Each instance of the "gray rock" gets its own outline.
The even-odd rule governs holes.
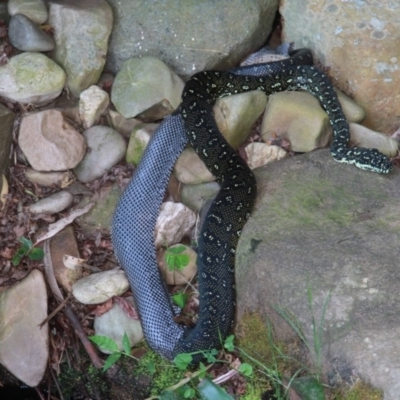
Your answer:
[[[98,190],[94,198],[89,194],[79,203],[78,207],[81,208],[85,206],[90,202],[95,202],[94,207],[88,212],[77,219],[80,226],[86,234],[94,236],[101,230],[109,231],[111,226],[112,218],[114,212],[122,193],[121,187],[116,182],[111,185],[105,185]]]
[[[28,207],[29,212],[36,214],[45,213],[52,214],[60,212],[67,208],[73,201],[73,195],[67,191],[61,191],[40,200],[33,204]]]
[[[180,104],[182,91],[184,86],[182,79],[177,75],[163,62],[153,57],[144,57],[142,58],[133,58],[124,62],[114,81],[112,88],[111,99],[116,109],[126,118],[134,117],[160,102],[166,99],[174,109]]]
[[[385,400],[397,400],[400,389],[400,370],[397,366],[400,352],[400,270],[398,266],[398,249],[400,226],[397,217],[400,213],[400,173],[398,168],[386,176],[360,170],[351,165],[336,163],[326,149],[269,164],[255,170],[258,186],[258,195],[255,209],[244,229],[237,250],[236,280],[238,297],[237,302],[239,319],[247,312],[257,312],[270,319],[279,338],[294,334],[285,321],[277,316],[271,306],[277,306],[289,310],[300,322],[306,338],[313,348],[312,318],[307,293],[308,287],[312,291],[314,313],[317,323],[321,319],[324,302],[331,290],[331,298],[326,310],[322,344],[323,368],[327,375],[348,382],[355,382],[358,377],[385,391]],[[337,371],[337,363],[345,367]]]
[[[6,107],[0,104],[0,175],[5,173],[8,167],[10,158],[10,152],[12,137],[13,127],[15,118],[15,114],[10,110]]]
[[[107,55],[107,68],[116,73],[124,61],[133,57],[152,56],[162,60],[181,76],[187,77],[201,70],[232,67],[249,54],[263,45],[269,35],[279,2],[275,0],[262,0],[255,2],[251,0],[221,0],[217,2],[213,0],[204,0],[200,2],[193,2],[169,0],[157,1],[157,7],[149,7],[148,0],[137,0],[133,8],[130,0],[110,0],[114,15],[115,21],[110,43],[110,49]]]
[[[41,52],[45,52],[53,50],[55,45],[54,40],[44,32],[28,18],[22,14],[17,14],[11,18],[9,25],[9,38],[12,45],[16,48],[23,51]]]
[[[191,185],[188,184],[182,185],[181,198],[182,203],[188,207],[195,212],[198,212],[205,204],[209,200],[214,198],[220,190],[220,185],[214,181],[212,182],[203,183]]]
[[[39,270],[35,269],[25,278],[15,285],[0,293],[0,362],[16,377],[29,386],[37,386],[41,381],[46,371],[49,352],[48,345],[48,322],[41,326],[42,322],[47,318],[47,298],[46,285],[42,274]]]
[[[54,29],[54,37],[56,44],[54,55],[55,61],[63,67],[68,77],[68,87],[77,98],[81,92],[97,82],[103,70],[108,46],[108,39],[112,29],[113,17],[110,7],[105,0],[92,0],[84,2],[80,0],[70,0],[66,2],[62,0],[49,0],[49,23]]]
[[[140,321],[137,319],[130,318],[118,304],[114,304],[110,310],[101,316],[96,316],[94,320],[94,327],[96,335],[103,335],[111,338],[115,340],[120,350],[123,350],[122,340],[125,333],[130,340],[131,346],[135,345],[143,339],[143,333]],[[133,301],[132,296],[124,299],[133,305]],[[100,348],[104,353],[108,354],[110,353]]]
[[[29,18],[32,21],[37,24],[43,24],[47,20],[48,16],[46,5],[44,0],[8,0],[8,13],[12,16],[18,14],[22,14]]]
[[[12,57],[6,65],[0,67],[0,95],[10,100],[26,104],[31,103],[37,105],[42,105],[48,103],[59,96],[64,87],[66,76],[63,70],[53,61],[41,53],[27,52]]]
[[[90,182],[100,177],[112,167],[118,163],[124,156],[126,151],[126,143],[122,135],[111,128],[103,126],[94,126],[83,132],[89,150],[79,164],[74,168],[74,172],[79,180],[84,183]]]
[[[85,153],[86,145],[83,136],[72,127],[64,118],[61,112],[57,110],[47,110],[30,114],[25,114],[21,123],[18,142],[22,151],[33,168],[38,171],[61,171],[73,168],[81,161]]]
[[[104,302],[114,296],[119,296],[129,289],[129,283],[124,272],[121,270],[111,270],[92,274],[77,281],[72,287],[72,293],[77,300],[83,304],[99,304]]]

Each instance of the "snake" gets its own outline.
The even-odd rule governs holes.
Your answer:
[[[111,233],[114,250],[117,260],[126,273],[140,318],[145,339],[152,349],[167,360],[173,360],[179,353],[193,353],[193,362],[200,361],[205,351],[220,347],[224,339],[232,332],[235,316],[235,279],[234,272],[236,246],[242,230],[251,212],[256,196],[256,183],[254,175],[242,158],[230,146],[220,133],[213,116],[212,105],[222,97],[253,90],[262,91],[268,95],[279,91],[305,89],[317,98],[328,116],[333,132],[331,154],[336,161],[351,164],[361,169],[379,173],[387,173],[393,168],[389,158],[377,150],[359,147],[348,148],[349,127],[331,83],[325,74],[312,65],[312,56],[310,50],[297,50],[289,59],[266,64],[242,67],[229,71],[203,71],[195,74],[186,82],[182,95],[182,101],[176,112],[165,118],[153,135],[131,180],[120,198],[112,219]],[[197,257],[199,296],[200,303],[197,321],[195,327],[184,327],[173,320],[177,312],[157,265],[154,243],[154,230],[173,165],[188,142],[213,174],[220,186],[220,190],[207,213],[198,238]]]

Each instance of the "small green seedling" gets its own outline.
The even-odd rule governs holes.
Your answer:
[[[24,237],[20,237],[18,241],[22,244],[12,259],[12,264],[15,266],[19,265],[22,259],[26,256],[31,260],[39,261],[43,259],[44,255],[43,249],[38,247],[34,247],[31,240]]]
[[[179,246],[170,247],[166,250],[165,254],[165,258],[166,264],[167,264],[170,271],[175,271],[173,270],[182,271],[189,263],[189,257],[187,254],[183,254],[186,248],[185,246],[181,245]]]
[[[102,349],[110,352],[111,353],[106,360],[103,367],[103,372],[107,371],[110,367],[116,363],[121,357],[123,355],[136,359],[135,357],[131,356],[131,345],[128,337],[125,332],[122,341],[123,350],[120,352],[118,345],[113,339],[106,336],[99,335],[89,336],[89,339]]]
[[[182,291],[178,291],[178,292],[172,295],[172,299],[175,304],[176,305],[180,308],[182,309],[185,305],[189,297],[190,296]]]

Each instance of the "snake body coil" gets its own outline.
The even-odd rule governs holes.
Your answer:
[[[238,70],[234,73],[213,71],[200,72],[192,77],[185,86],[179,113],[166,118],[150,142],[132,180],[122,196],[115,212],[112,225],[112,236],[116,256],[127,274],[141,319],[146,340],[152,348],[167,359],[171,359],[179,353],[218,348],[221,342],[231,331],[234,319],[235,303],[234,264],[235,250],[240,233],[251,211],[256,194],[255,178],[249,168],[220,134],[212,114],[212,107],[216,100],[222,97],[251,90],[261,90],[268,94],[285,90],[307,89],[317,98],[328,115],[333,129],[332,155],[336,161],[354,164],[359,168],[385,173],[392,168],[388,158],[375,150],[359,148],[348,149],[349,128],[331,84],[323,73],[307,65],[296,66],[292,59]],[[200,305],[198,320],[195,327],[184,329],[173,321],[174,311],[164,282],[157,267],[154,245],[154,227],[173,164],[185,146],[188,140],[221,185],[221,189],[208,212],[198,243],[198,270]],[[238,76],[243,72],[257,76]]]

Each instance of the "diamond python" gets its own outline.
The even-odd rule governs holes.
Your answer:
[[[219,348],[222,340],[229,335],[233,327],[235,307],[234,259],[237,242],[243,227],[250,214],[256,195],[256,184],[254,176],[246,164],[221,135],[213,118],[212,107],[216,100],[222,97],[252,90],[261,90],[267,94],[287,90],[306,89],[317,98],[328,115],[333,129],[331,153],[335,161],[353,164],[359,168],[380,173],[388,173],[392,167],[389,159],[375,149],[357,148],[346,148],[349,141],[349,127],[332,86],[324,74],[308,64],[312,63],[311,53],[306,50],[300,50],[287,60],[236,69],[232,72],[206,71],[195,74],[186,84],[182,96],[182,102],[177,112],[165,119],[153,136],[133,177],[118,203],[112,222],[112,238],[116,256],[127,275],[141,320],[145,337],[150,347],[164,357],[171,360],[179,353]],[[198,239],[198,274],[200,303],[198,319],[195,328],[185,328],[174,322],[175,311],[166,286],[158,270],[154,245],[154,228],[173,165],[188,141],[191,144],[221,185],[220,191],[209,210]]]

